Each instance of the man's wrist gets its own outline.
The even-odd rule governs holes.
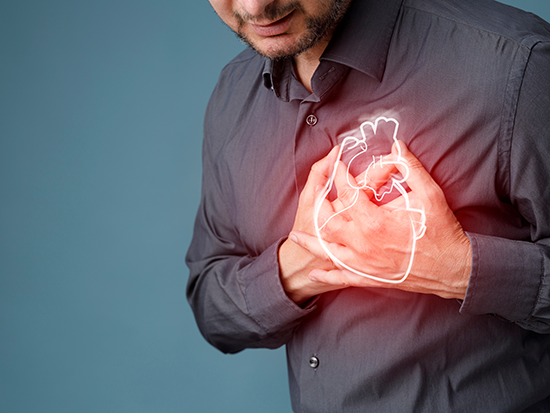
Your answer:
[[[465,298],[471,272],[472,264],[472,254],[470,242],[465,233],[463,239],[458,243],[454,249],[456,259],[454,261],[459,264],[455,266],[456,275],[455,282],[452,286],[455,292],[455,298],[462,300]]]
[[[308,290],[307,287],[311,282],[307,276],[311,269],[307,268],[308,255],[310,255],[307,251],[288,239],[286,239],[280,246],[278,252],[279,268],[281,283],[285,292],[289,298],[297,304],[301,304],[316,295],[304,293]]]

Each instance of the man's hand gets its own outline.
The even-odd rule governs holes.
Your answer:
[[[446,298],[464,298],[471,268],[471,250],[468,238],[448,205],[441,189],[403,143],[394,144],[393,153],[397,155],[396,144],[400,145],[401,159],[408,167],[407,183],[411,190],[408,196],[412,205],[421,206],[424,211],[426,231],[423,237],[417,240],[410,274],[404,282],[394,284],[379,282],[346,270],[326,268],[327,255],[309,226],[295,226],[289,238],[320,259],[317,264],[326,263],[323,267],[317,268],[309,273],[309,280],[326,286],[327,290],[352,286],[397,288],[408,291],[436,295]],[[348,185],[354,178],[346,175],[345,168],[339,168],[334,182],[338,192],[338,199],[331,202],[325,199],[320,211],[325,219],[332,217],[322,228],[322,237],[331,253],[352,267],[375,277],[391,279],[403,274],[410,251],[411,222],[415,222],[414,213],[403,209],[403,196],[383,206],[374,205],[367,192],[355,190]],[[304,190],[303,197],[310,199],[300,201],[304,208],[313,204],[311,193]],[[323,174],[328,178],[328,173],[323,168],[323,173],[318,175],[316,184],[320,183]],[[335,214],[354,202],[354,207],[339,214]],[[405,176],[407,171],[403,169],[403,165],[398,162],[396,166]]]
[[[292,234],[293,241],[288,239],[280,246],[278,254],[282,286],[290,299],[299,304],[316,295],[333,290],[342,288],[345,286],[316,282],[309,278],[309,274],[314,270],[323,270],[328,271],[336,269],[332,262],[323,254],[319,257],[299,245]],[[292,233],[308,234],[314,234],[313,212],[316,194],[327,182],[331,169],[337,158],[338,148],[336,147],[324,158],[313,165],[304,188],[301,194]]]

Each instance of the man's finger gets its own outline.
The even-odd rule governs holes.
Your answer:
[[[328,155],[315,163],[311,169],[303,191],[303,194],[309,199],[313,199],[318,188],[324,186],[327,182],[332,171],[333,165],[335,164],[338,157],[339,147],[337,146],[330,151]]]
[[[328,271],[319,269],[317,269],[310,272],[309,277],[312,281],[320,282],[325,284],[342,288],[349,287],[360,287],[379,286],[379,283],[346,270],[341,270],[337,269]]]
[[[317,257],[325,260],[330,261],[330,257],[326,253],[322,247],[318,238],[303,232],[293,230],[289,235],[289,239],[303,248],[307,250],[311,253]]]
[[[336,188],[338,198],[344,207],[344,208],[348,208],[354,205],[358,204],[359,208],[363,210],[366,214],[375,205],[370,202],[370,199],[364,191],[360,189],[360,186],[349,172],[346,165],[344,163],[340,163],[336,172],[334,180],[334,184]]]
[[[400,141],[396,141],[392,147],[392,154],[396,163],[396,167],[406,178],[406,182],[414,194],[419,198],[434,200],[435,198],[443,195],[442,191],[426,170],[421,163],[408,149],[404,142]]]

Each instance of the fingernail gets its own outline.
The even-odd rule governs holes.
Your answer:
[[[298,239],[296,235],[293,233],[292,232],[289,236],[289,238],[292,242],[297,243],[298,243]]]

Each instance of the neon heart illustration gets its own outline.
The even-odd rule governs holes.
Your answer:
[[[337,267],[374,280],[387,283],[401,283],[409,276],[414,259],[417,242],[424,235],[426,228],[425,224],[426,219],[423,207],[413,207],[408,193],[406,189],[406,181],[409,175],[409,167],[402,156],[400,146],[396,144],[397,156],[391,156],[391,144],[396,143],[399,126],[398,122],[395,118],[379,117],[373,122],[367,121],[360,125],[361,138],[347,136],[342,142],[331,174],[320,196],[316,201],[314,212],[314,222],[316,234],[321,246],[327,255]],[[408,232],[408,244],[410,251],[409,257],[403,264],[403,271],[398,274],[388,274],[388,279],[368,274],[353,264],[345,262],[331,251],[327,242],[323,237],[323,228],[335,217],[355,207],[358,199],[360,191],[371,192],[371,201],[381,206],[395,198],[400,198],[400,205],[395,211],[407,211],[407,228],[401,229]],[[346,163],[347,157],[347,165],[348,185],[356,191],[351,203],[321,222],[320,217],[321,208],[335,190],[334,182],[338,166],[342,162]],[[371,184],[369,177],[377,172],[374,168],[390,168],[394,171],[384,185],[376,187]],[[380,146],[380,141],[384,146],[384,139],[384,135],[389,145],[384,155],[379,154],[375,155],[367,142]],[[356,174],[355,180],[350,179],[355,169],[363,172]],[[401,173],[397,173],[396,166],[399,166]],[[376,151],[380,153],[380,147]]]

